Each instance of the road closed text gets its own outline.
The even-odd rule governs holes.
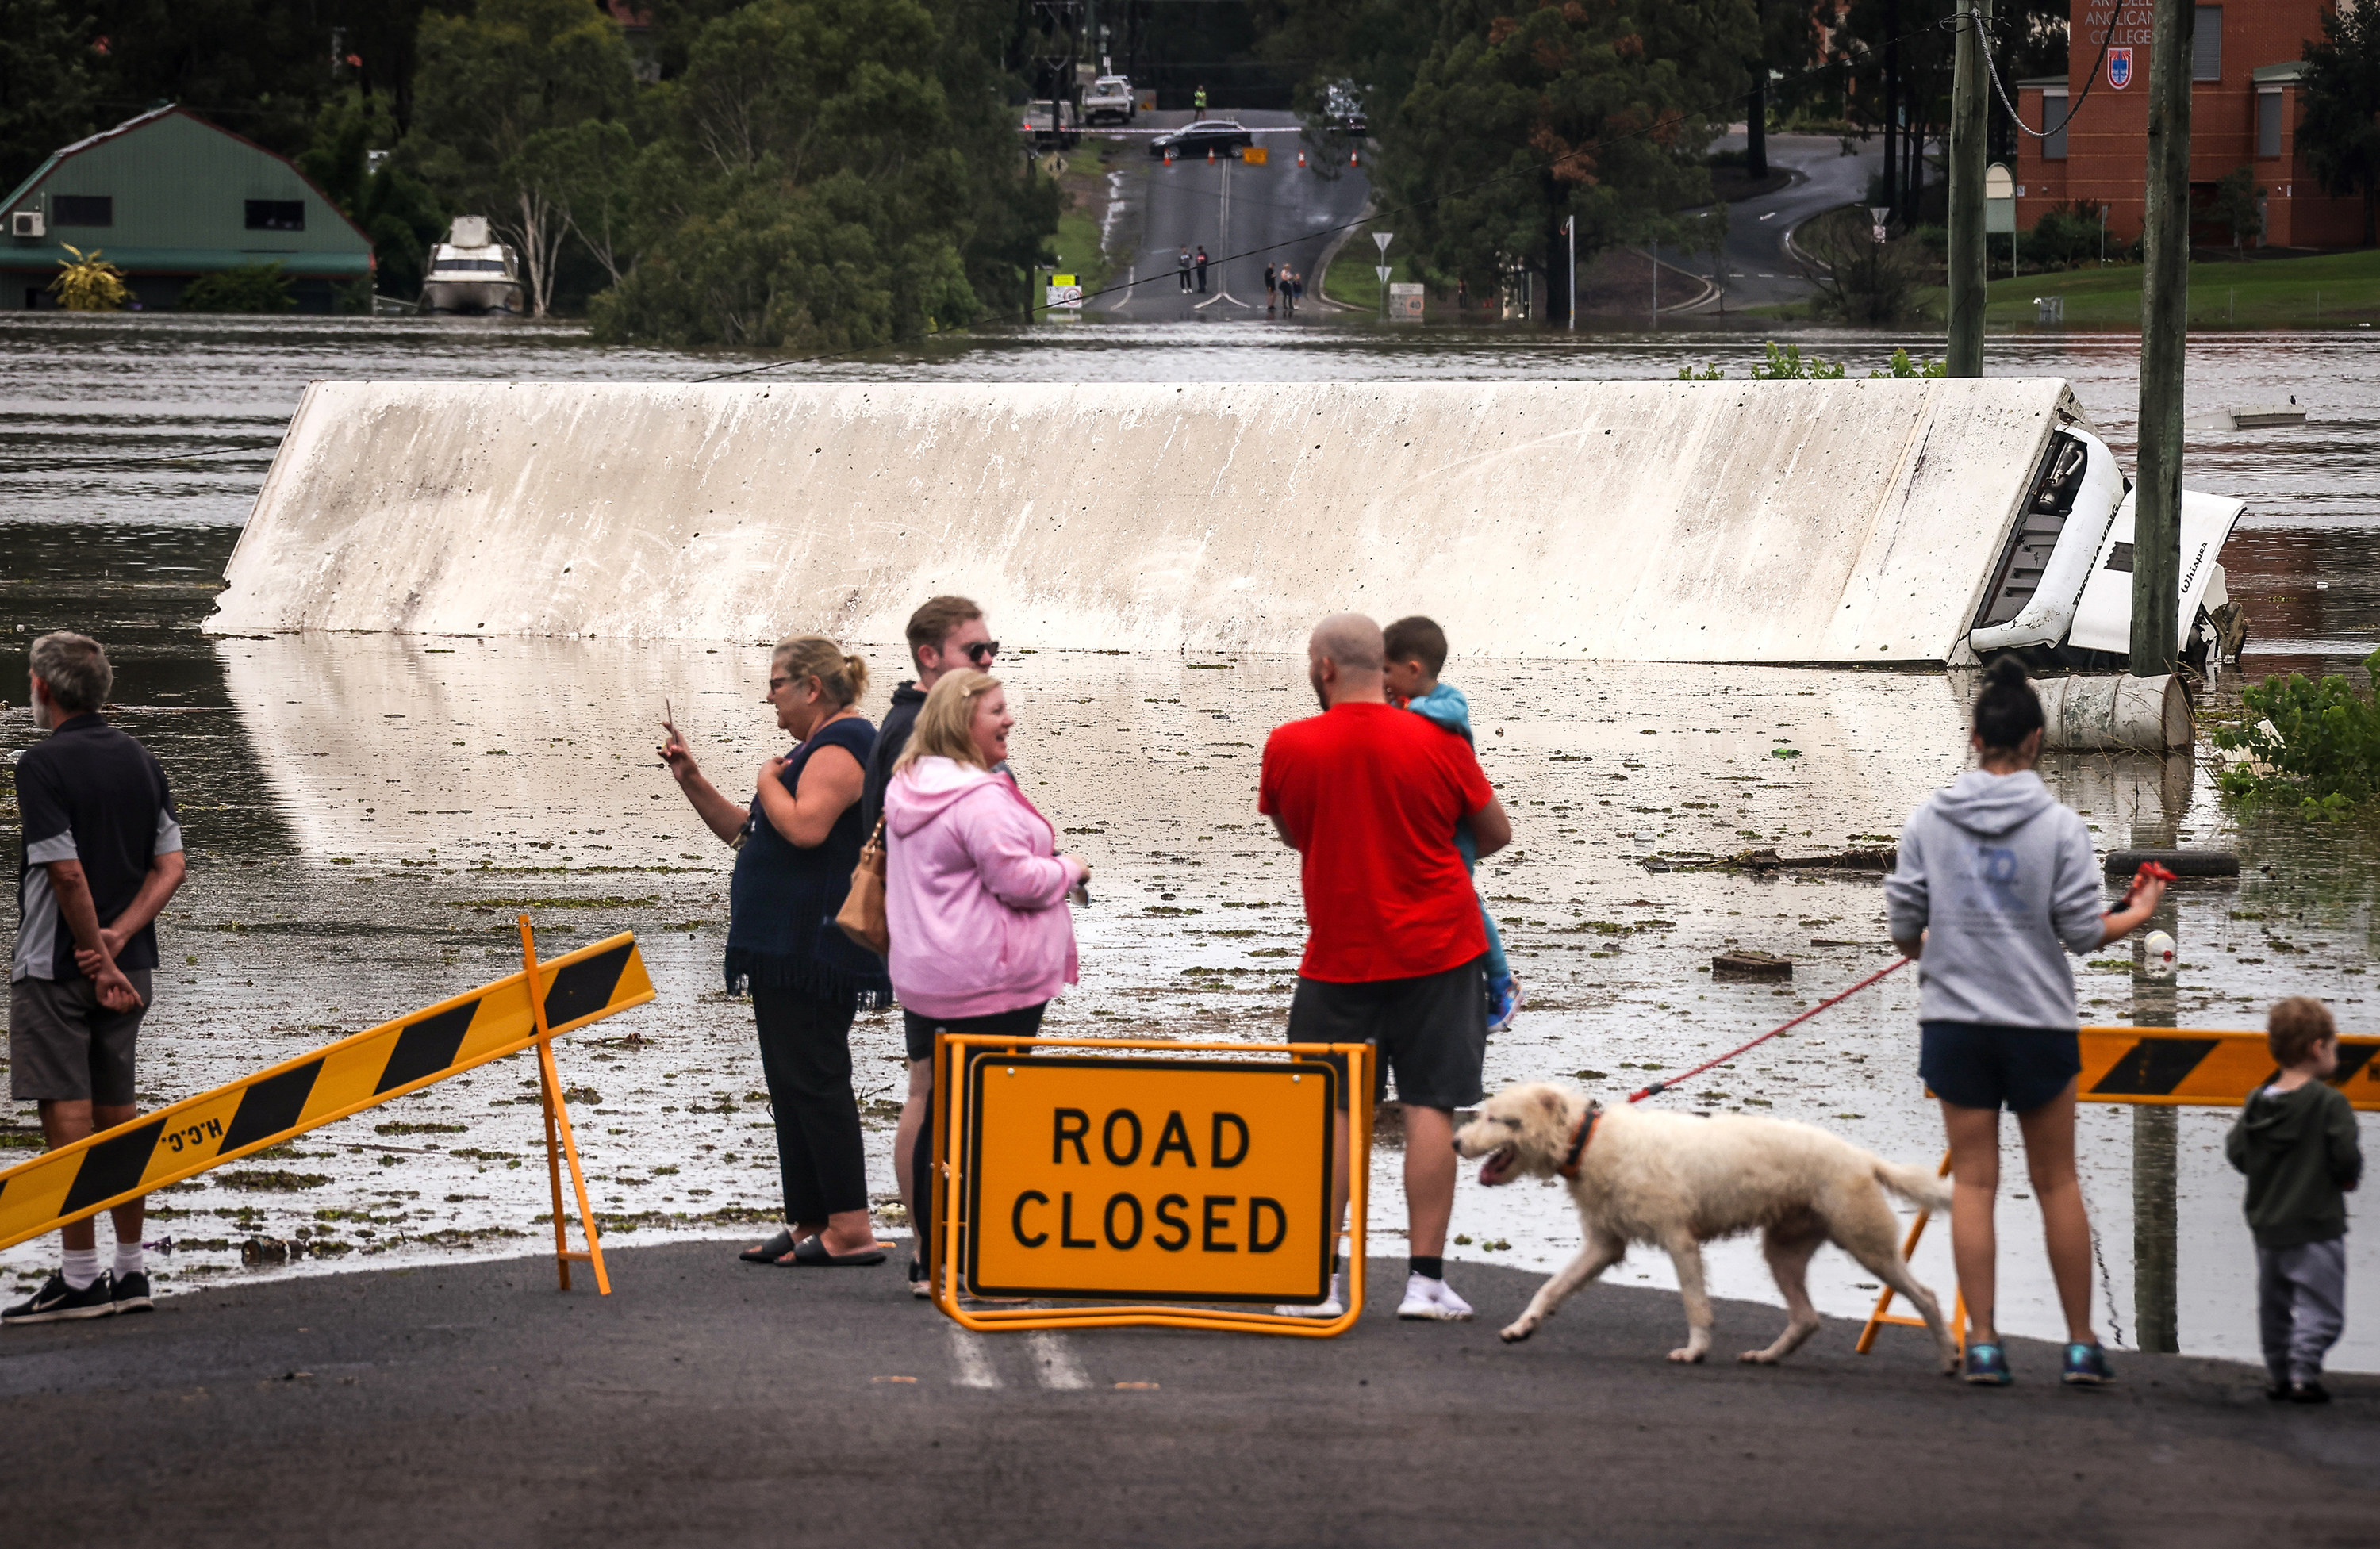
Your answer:
[[[974,1069],[968,1253],[978,1293],[1184,1295],[1229,1300],[1288,1299],[1309,1294],[1327,1277],[1330,1251],[1326,1167],[1332,1113],[1330,1072],[1309,1065],[1043,1059],[984,1060]]]

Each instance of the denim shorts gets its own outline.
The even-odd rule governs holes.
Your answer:
[[[1921,1075],[1931,1094],[1957,1107],[2027,1112],[2054,1099],[2082,1071],[2078,1033],[2072,1029],[2025,1028],[1948,1021],[1921,1022]]]

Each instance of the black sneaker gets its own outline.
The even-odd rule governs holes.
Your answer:
[[[2327,1404],[2332,1400],[2326,1389],[2317,1379],[2291,1382],[2289,1392],[2289,1401],[2300,1404]]]
[[[112,1301],[115,1313],[122,1314],[147,1312],[153,1310],[149,1280],[144,1270],[113,1277]]]
[[[29,1324],[108,1316],[117,1310],[112,1295],[111,1275],[103,1270],[91,1285],[78,1291],[69,1288],[62,1274],[55,1272],[38,1294],[0,1313],[0,1324]]]

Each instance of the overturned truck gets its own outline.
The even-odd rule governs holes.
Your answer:
[[[1009,635],[1047,648],[1296,651],[1316,617],[1341,609],[1434,615],[1465,654],[1592,660],[1881,664],[1964,661],[2010,649],[2089,666],[2119,663],[2129,641],[2129,484],[2062,380],[1755,381],[1588,381],[1228,385],[887,383],[594,384],[318,381],[302,399],[232,559],[212,629],[221,634],[316,630],[755,641],[805,626],[863,642],[895,641],[918,599],[957,590],[985,602]],[[2186,496],[2180,641],[2203,654],[2226,601],[2218,556],[2242,502]]]

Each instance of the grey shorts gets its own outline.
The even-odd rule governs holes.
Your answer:
[[[134,1071],[137,1034],[152,995],[152,974],[147,969],[130,969],[125,974],[142,998],[142,1006],[128,1012],[114,1012],[102,1005],[91,979],[52,980],[30,976],[10,984],[8,1031],[11,1097],[16,1100],[88,1100],[103,1106],[131,1106],[135,1101]]]
[[[1336,1043],[1369,1042],[1375,1045],[1375,1101],[1385,1092],[1388,1072],[1394,1071],[1398,1098],[1408,1105],[1451,1110],[1480,1101],[1487,1029],[1484,956],[1441,974],[1391,980],[1343,983],[1298,978],[1290,1011],[1288,1035],[1291,1042]],[[1330,1060],[1341,1067],[1340,1107],[1348,1096],[1343,1059]]]

